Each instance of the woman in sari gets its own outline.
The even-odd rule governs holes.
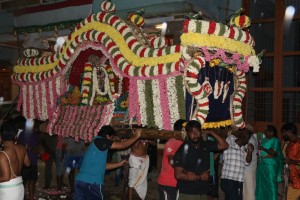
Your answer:
[[[277,183],[282,181],[281,175],[283,170],[284,162],[284,158],[280,147],[280,143],[277,137],[277,132],[276,128],[272,125],[268,125],[265,131],[265,138],[262,139],[261,143],[258,148],[260,152],[259,160],[256,175],[256,200],[266,200],[264,199],[273,200],[277,200]]]

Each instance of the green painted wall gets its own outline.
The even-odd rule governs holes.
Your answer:
[[[116,6],[116,15],[122,17],[126,17],[129,12],[136,11],[144,7],[145,12],[144,17],[150,17],[166,15],[193,12],[197,12],[201,10],[206,16],[210,18],[218,21],[222,21],[227,16],[231,14],[237,10],[241,8],[242,0],[111,0]],[[100,11],[100,5],[102,2],[102,0],[93,0],[93,13],[96,13]]]

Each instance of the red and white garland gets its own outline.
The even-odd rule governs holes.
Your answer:
[[[248,45],[254,46],[255,45],[255,41],[253,37],[251,36],[249,32],[243,30],[237,27],[224,25],[225,24],[214,22],[216,21],[212,21],[196,20],[193,19],[189,20],[184,20],[183,33],[192,32],[203,34],[211,34],[219,36],[221,36],[243,42]]]
[[[180,55],[181,45],[170,46],[156,49],[142,46],[133,35],[129,26],[116,16],[110,13],[101,12],[101,13],[91,15],[81,22],[74,31],[74,33],[68,36],[68,41],[65,42],[59,53],[52,55],[48,57],[25,59],[18,61],[18,66],[15,67],[15,71],[23,67],[29,67],[41,65],[45,65],[48,70],[41,72],[33,72],[19,73],[17,72],[12,76],[13,80],[20,81],[25,81],[32,82],[47,79],[51,77],[63,69],[73,55],[76,48],[82,43],[88,41],[100,42],[104,45],[116,64],[117,64],[123,73],[123,76],[152,77],[154,76],[169,75],[179,71],[182,66],[182,60],[179,56],[175,56],[176,54]],[[92,28],[97,28],[97,26],[101,26],[101,23],[103,27],[106,23],[115,29],[109,30],[103,30],[99,31]],[[162,62],[155,65],[147,65],[148,60],[153,59],[149,63],[157,63],[157,59],[152,58],[156,57]],[[86,26],[91,28],[86,31],[82,31],[82,29],[86,29]],[[136,65],[131,65],[135,62],[139,63]],[[142,58],[150,58],[148,59],[140,59]],[[133,56],[128,56],[132,53]],[[114,36],[118,34],[121,36]],[[125,41],[126,47],[124,44]]]
[[[235,126],[238,128],[244,128],[245,126],[245,122],[243,121],[242,108],[242,101],[245,95],[246,90],[247,86],[246,85],[246,81],[245,72],[240,71],[236,71],[235,75],[236,75],[236,87],[231,97],[231,114],[234,127]]]
[[[150,45],[154,48],[159,48],[166,47],[167,45],[167,39],[164,37],[159,37],[155,36],[155,37],[150,38]]]
[[[184,78],[186,86],[190,94],[195,98],[197,102],[197,106],[193,114],[192,119],[196,119],[197,120],[202,124],[204,124],[209,111],[209,99],[204,87],[198,82],[198,76],[200,69],[205,67],[205,61],[203,57],[197,56],[190,62],[185,71],[185,78]]]

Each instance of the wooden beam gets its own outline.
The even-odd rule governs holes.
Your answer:
[[[139,138],[144,139],[154,139],[167,140],[171,138],[180,139],[182,139],[181,132],[179,131],[160,130],[154,129],[150,129],[142,128],[141,137]],[[117,132],[117,136],[121,138],[130,138],[132,135],[132,129],[128,128],[114,128]]]

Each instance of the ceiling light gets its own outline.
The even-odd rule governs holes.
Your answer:
[[[154,28],[158,29],[162,29],[163,25],[162,24],[158,24],[154,26],[156,27]]]

